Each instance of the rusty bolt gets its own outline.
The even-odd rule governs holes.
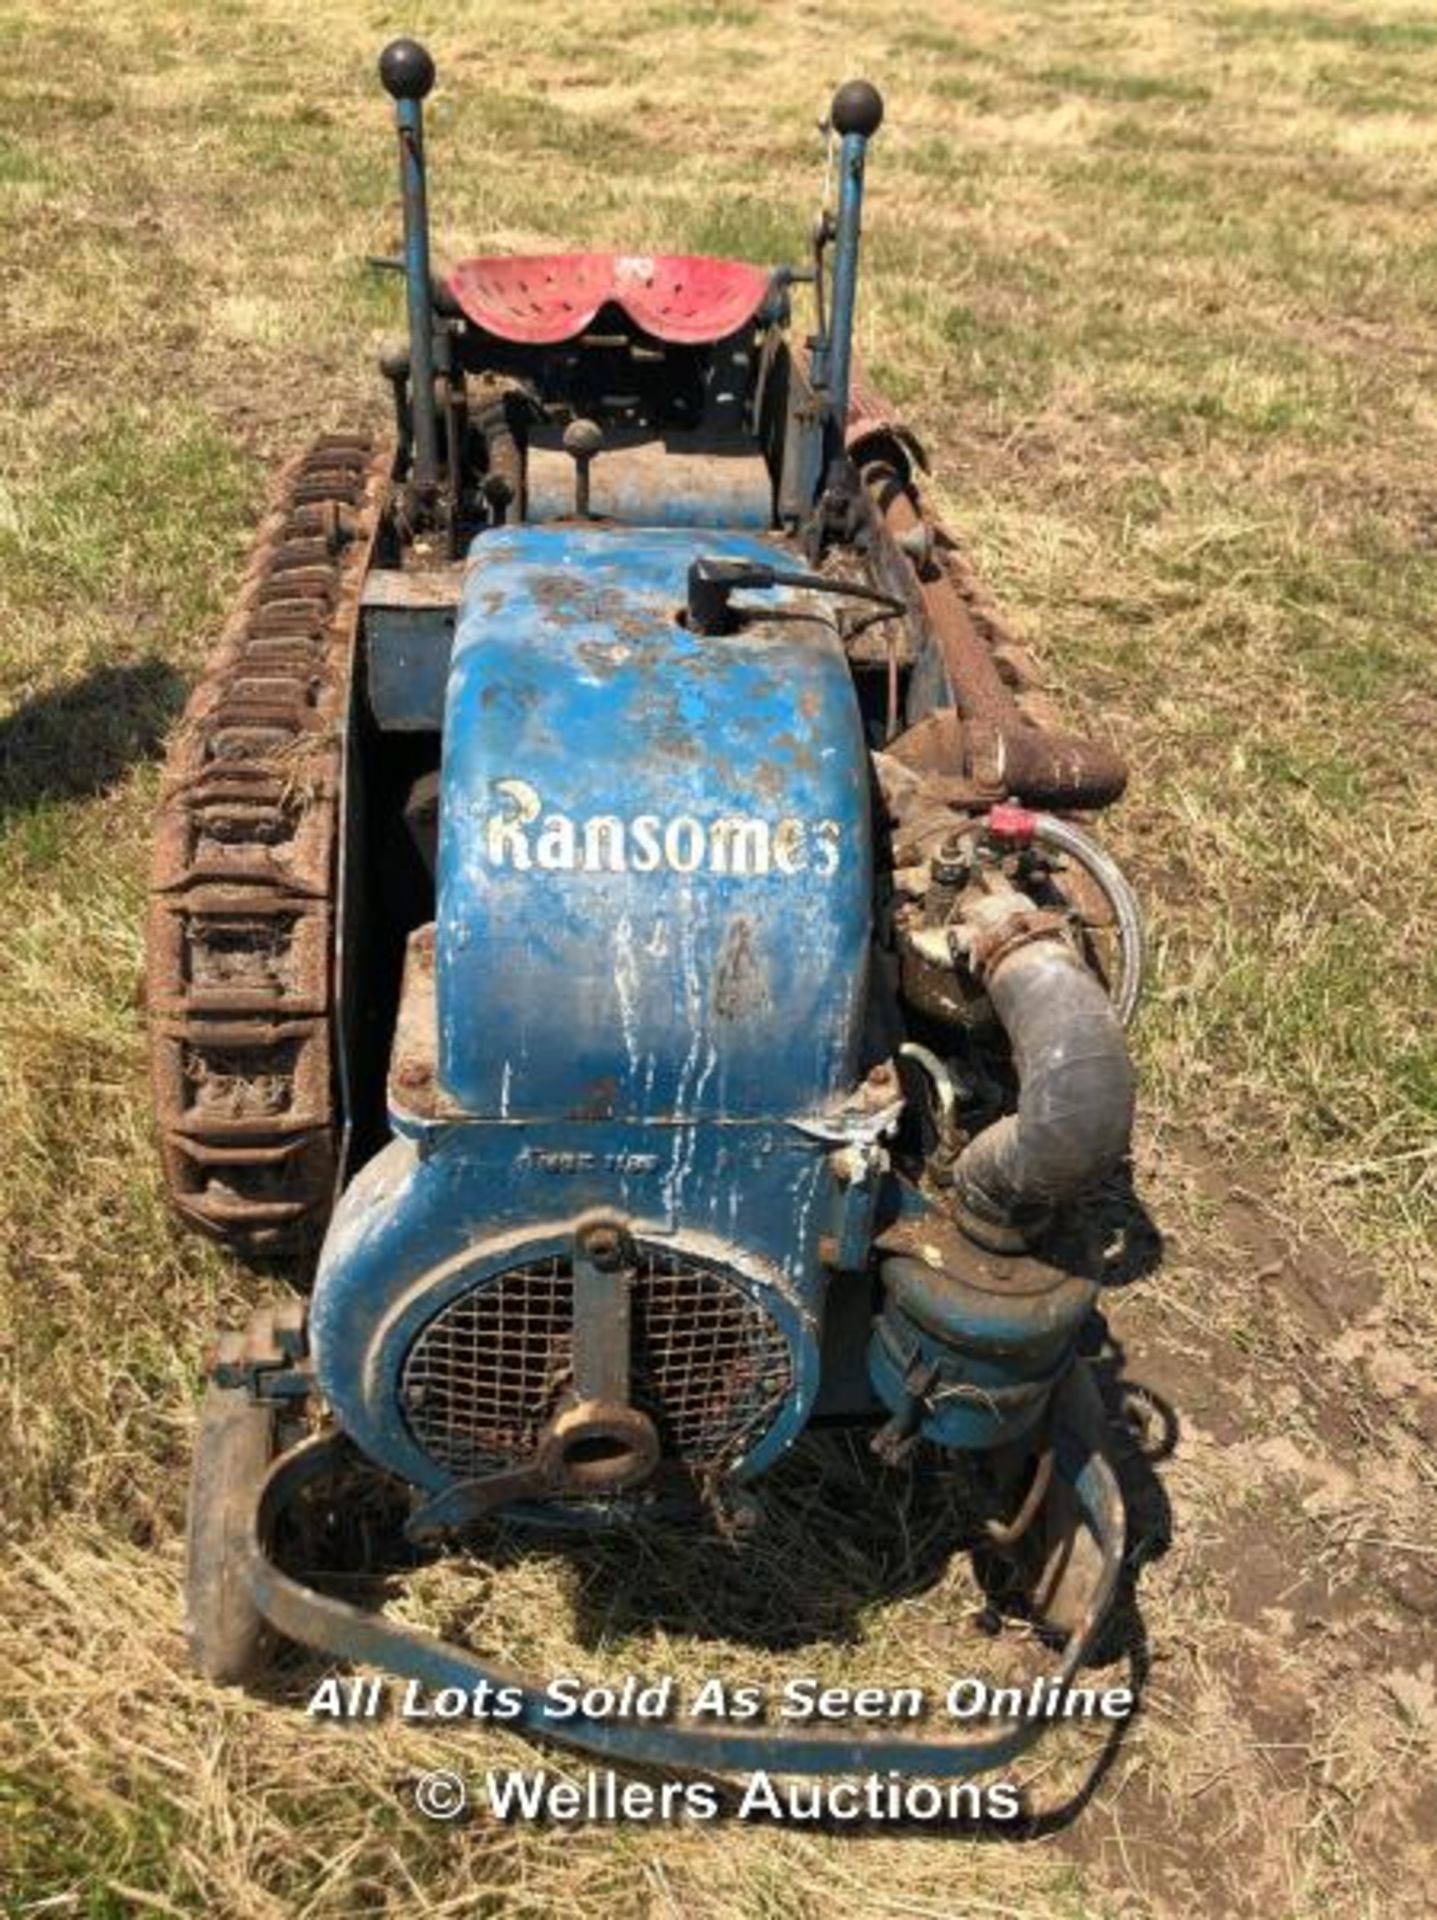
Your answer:
[[[599,1225],[590,1229],[583,1238],[583,1250],[593,1265],[601,1271],[614,1271],[623,1264],[625,1252],[625,1236],[619,1228],[611,1225]]]
[[[972,847],[966,835],[954,834],[945,839],[932,862],[933,878],[941,885],[951,887],[961,886],[968,879],[972,866]]]
[[[405,1061],[398,1066],[394,1075],[395,1083],[402,1088],[416,1089],[428,1083],[431,1076],[430,1068],[424,1062],[414,1061]]]

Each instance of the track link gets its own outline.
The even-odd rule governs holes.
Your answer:
[[[152,1076],[165,1177],[181,1217],[251,1261],[302,1256],[316,1244],[331,1208],[337,1163],[337,1103],[334,1090],[334,917],[345,714],[362,587],[386,494],[392,456],[363,435],[323,435],[282,471],[232,616],[189,701],[171,745],[157,822],[147,937],[147,996]]]

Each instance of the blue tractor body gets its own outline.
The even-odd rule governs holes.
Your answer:
[[[737,1374],[728,1394],[706,1379],[707,1411],[675,1404],[668,1418],[692,1463],[734,1475],[760,1472],[801,1429],[817,1389],[826,1271],[818,1250],[836,1204],[831,1141],[860,1077],[873,882],[867,754],[847,661],[824,600],[785,591],[767,618],[730,635],[694,635],[682,624],[687,569],[699,552],[762,562],[775,550],[753,537],[525,526],[475,541],[460,593],[445,706],[435,929],[412,945],[399,1020],[404,1050],[388,1081],[393,1141],[346,1190],[325,1243],[310,1317],[319,1381],[346,1427],[376,1459],[420,1485],[443,1487],[456,1465],[473,1466],[504,1425],[406,1405],[405,1363],[422,1328],[511,1274],[563,1258],[581,1216],[610,1209],[668,1274],[647,1276],[646,1295],[668,1292],[684,1272],[712,1276],[706,1363]],[[532,1440],[554,1394],[538,1380],[529,1409]]]
[[[882,104],[864,82],[840,89],[831,110],[839,191],[808,272],[654,254],[478,258],[430,280],[420,104],[434,77],[422,48],[398,41],[381,62],[398,110],[410,338],[381,360],[395,396],[394,445],[330,434],[286,470],[232,624],[174,745],[158,832],[148,968],[152,1051],[166,1173],[180,1213],[248,1258],[289,1260],[300,1289],[219,1339],[201,1428],[191,1507],[189,1617],[197,1661],[216,1680],[247,1678],[273,1633],[444,1685],[513,1684],[526,1728],[611,1754],[670,1764],[966,1773],[1011,1758],[1037,1726],[1005,1723],[956,1740],[602,1723],[552,1714],[541,1687],[310,1588],[282,1552],[287,1516],[317,1496],[340,1509],[366,1474],[401,1504],[410,1547],[473,1537],[496,1522],[630,1524],[674,1513],[721,1524],[816,1419],[857,1423],[895,1474],[956,1453],[980,1463],[993,1508],[982,1524],[1022,1609],[1065,1639],[1056,1679],[1065,1686],[1093,1647],[1121,1565],[1122,1511],[1083,1345],[1103,1271],[1086,1201],[1127,1153],[1134,1089],[1123,1033],[1138,987],[1141,930],[1129,888],[1080,820],[1119,796],[1126,776],[1109,749],[1052,729],[1015,647],[921,495],[922,448],[858,375],[852,345],[865,156]],[[817,280],[817,328],[800,343],[789,329],[794,287]]]
[[[635,1127],[784,1120],[844,1095],[858,1070],[872,898],[868,755],[852,680],[829,602],[780,588],[770,614],[732,634],[696,635],[682,625],[688,567],[701,553],[771,562],[775,549],[746,536],[520,527],[475,540],[461,593],[444,722],[436,949],[440,1084],[462,1111],[494,1123],[613,1118]],[[682,1179],[672,1175],[666,1205],[680,1206]]]

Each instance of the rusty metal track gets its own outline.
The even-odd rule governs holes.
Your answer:
[[[185,1220],[252,1260],[301,1254],[314,1244],[331,1208],[336,1169],[336,1108],[332,1035],[334,892],[345,712],[362,585],[388,485],[391,457],[364,435],[323,435],[283,470],[223,638],[194,691],[171,746],[156,829],[146,968],[151,1064],[165,1173],[173,1203]]]

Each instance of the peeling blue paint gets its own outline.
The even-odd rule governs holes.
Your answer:
[[[866,979],[872,875],[867,758],[849,669],[824,601],[787,590],[762,599],[776,614],[720,638],[692,634],[679,621],[689,563],[698,552],[772,561],[775,546],[746,536],[523,526],[485,535],[475,546],[461,604],[447,698],[440,838],[437,948],[440,1080],[463,1111],[493,1119],[783,1117],[842,1092],[853,1081]]]

